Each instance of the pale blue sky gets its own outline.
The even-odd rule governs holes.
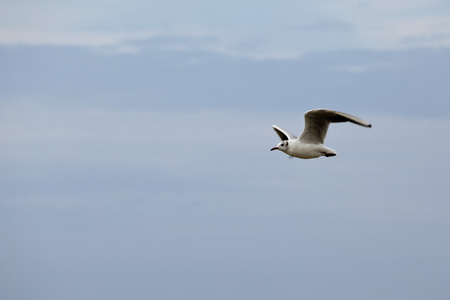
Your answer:
[[[450,4],[446,1],[417,1],[217,1],[213,3],[205,1],[3,1],[0,5],[0,207],[0,298],[5,299],[270,299],[384,299],[448,299],[450,295],[450,211],[448,200],[450,107]],[[374,125],[369,129],[349,124],[332,124],[325,144],[339,152],[337,157],[311,160],[289,159],[286,155],[269,151],[279,140],[270,125],[276,124],[298,135],[302,131],[304,111],[319,107],[339,110],[361,117]]]

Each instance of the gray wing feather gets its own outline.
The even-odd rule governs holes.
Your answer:
[[[351,115],[345,113],[324,109],[315,109],[309,111],[305,113],[305,127],[302,133],[299,138],[302,142],[318,144],[323,144],[327,133],[328,128],[330,123],[350,122],[366,127],[371,127],[371,124],[361,119]]]

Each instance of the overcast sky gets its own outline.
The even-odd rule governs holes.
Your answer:
[[[321,300],[450,299],[450,205],[449,201],[450,105],[450,5],[449,1],[253,1],[63,1],[14,1],[0,3],[0,216],[0,298],[5,299],[156,299],[167,300],[190,299],[314,299]],[[304,111],[320,107],[351,113],[373,124],[371,129],[347,123],[331,125],[325,144],[339,152],[337,157],[310,160],[290,159],[284,153],[268,151],[280,141],[270,125],[276,124],[298,135],[302,132]]]

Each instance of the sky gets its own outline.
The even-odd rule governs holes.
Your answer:
[[[441,0],[345,1],[179,1],[53,1],[5,0],[0,3],[0,234],[0,298],[5,299],[150,299],[167,300],[190,299],[304,299],[321,300],[450,299],[450,209],[449,196],[450,108],[450,2]],[[275,124],[297,135],[303,130],[303,113],[314,108],[328,108],[355,115],[373,124],[370,129],[347,123],[331,124],[325,144],[338,152],[338,156],[308,160],[292,159],[279,151],[269,152],[280,140],[271,127]]]

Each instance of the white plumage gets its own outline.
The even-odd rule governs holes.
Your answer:
[[[305,127],[302,133],[298,138],[289,132],[275,125],[273,127],[275,131],[281,139],[281,142],[270,150],[279,150],[291,156],[304,159],[316,158],[322,156],[334,156],[337,154],[334,150],[323,145],[325,140],[328,128],[330,123],[351,122],[366,127],[372,127],[371,124],[357,117],[344,113],[326,109],[314,109],[305,113]]]

